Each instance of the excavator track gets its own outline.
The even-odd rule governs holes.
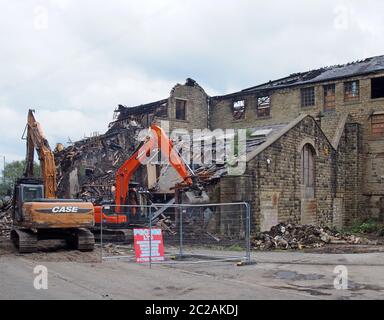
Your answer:
[[[14,244],[18,249],[19,253],[32,253],[37,251],[37,247],[38,239],[37,235],[29,231],[25,230],[17,229],[13,229],[11,232],[11,239]]]
[[[125,244],[128,243],[133,243],[133,229],[103,229],[103,232],[102,236],[103,242],[108,241],[106,242],[119,243]],[[99,228],[93,228],[92,231],[95,237],[95,240],[99,242],[101,241],[101,229]]]
[[[94,236],[92,232],[86,229],[78,229],[75,236],[76,240],[75,241],[76,249],[80,251],[93,251],[94,249],[95,244],[95,240]]]

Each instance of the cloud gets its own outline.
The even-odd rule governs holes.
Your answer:
[[[100,118],[90,118],[80,111],[76,110],[60,110],[54,111],[42,109],[35,113],[36,118],[41,124],[45,135],[49,142],[52,149],[54,148],[56,143],[61,142],[65,144],[69,138],[73,140],[80,139],[86,135],[88,136],[100,128],[105,129],[106,123]],[[0,107],[0,113],[2,116],[0,119],[0,143],[1,147],[0,152],[1,156],[5,155],[9,160],[17,160],[24,158],[26,147],[26,142],[22,139],[24,130],[26,126],[27,116],[27,109],[23,112],[12,109],[8,107]]]
[[[79,138],[94,131],[104,132],[117,104],[137,105],[166,97],[176,83],[192,77],[212,95],[227,93],[293,73],[327,65],[342,63],[384,53],[384,43],[382,39],[384,2],[372,0],[365,1],[329,0],[315,2],[300,0],[284,1],[224,0],[220,1],[186,0],[144,0],[139,2],[120,0],[108,2],[97,0],[50,0],[44,1],[30,0],[26,1],[0,1],[0,62],[2,69],[0,80],[0,109],[3,113],[0,122],[0,154],[8,154],[12,157],[23,157],[25,145],[20,139],[28,108],[37,109],[36,116],[46,131],[51,144]]]

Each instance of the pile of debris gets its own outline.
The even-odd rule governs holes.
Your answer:
[[[133,251],[133,247],[131,246],[126,246],[118,245],[111,243],[109,243],[104,246],[103,247],[103,251],[109,255],[115,256],[118,255],[125,255],[129,252],[131,252]]]
[[[10,201],[0,201],[0,237],[8,237],[12,226],[11,212],[10,212],[12,204],[13,203],[9,200]]]
[[[109,199],[112,195],[112,188],[115,183],[115,172],[133,152],[138,144],[137,135],[141,127],[136,123],[129,122],[125,127],[115,128],[102,135],[98,135],[76,142],[67,148],[55,150],[55,159],[57,168],[58,196],[62,198],[70,197],[77,193],[77,197],[89,200],[94,200],[100,198]],[[72,190],[70,187],[70,181],[72,181]]]
[[[376,245],[378,241],[371,241],[367,239],[350,234],[338,232],[327,227],[319,227],[310,225],[287,224],[283,223],[276,226],[272,227],[270,231],[257,234],[256,236],[252,241],[253,248],[257,250],[267,250],[280,249],[285,250],[292,249],[317,248],[323,247],[327,244],[353,244]]]

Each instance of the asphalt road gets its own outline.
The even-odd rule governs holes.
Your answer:
[[[384,253],[374,253],[340,255],[328,254],[311,254],[287,252],[285,253],[254,253],[253,258],[259,264],[240,267],[231,262],[185,263],[166,265],[154,265],[151,270],[146,266],[120,260],[108,261],[102,263],[96,262],[60,261],[40,261],[36,257],[32,259],[28,256],[0,255],[0,299],[173,299],[297,299],[384,299]],[[48,290],[36,290],[34,286],[35,275],[33,271],[36,265],[45,265],[48,270]],[[335,273],[334,268],[339,265],[345,265],[348,271],[348,290],[336,290],[334,286]]]

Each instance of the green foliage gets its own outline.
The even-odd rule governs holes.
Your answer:
[[[357,222],[353,225],[352,226],[349,231],[353,233],[364,234],[376,233],[383,229],[383,225],[378,222],[377,220],[373,219],[368,219],[363,221]]]
[[[0,183],[0,198],[12,194],[15,181],[23,176],[25,168],[25,160],[21,161],[14,161],[6,164],[4,170],[2,171],[2,175]],[[36,162],[34,165],[34,171],[35,177],[40,177],[40,167]]]

